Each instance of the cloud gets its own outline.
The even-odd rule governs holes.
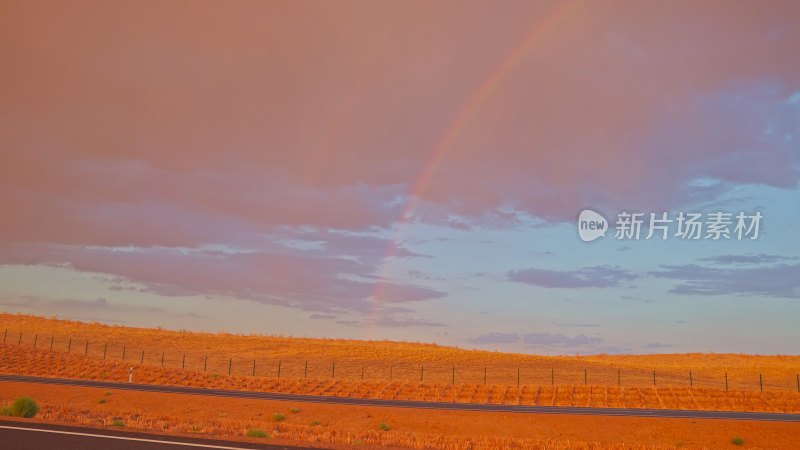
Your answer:
[[[516,343],[520,341],[520,336],[516,333],[503,333],[494,332],[478,336],[468,339],[470,343],[479,344],[495,344]]]
[[[230,297],[309,310],[332,313],[343,311],[368,312],[371,308],[369,299],[376,291],[375,266],[344,258],[309,255],[298,252],[283,253],[267,251],[257,251],[234,253],[211,250],[160,247],[119,249],[55,245],[6,245],[0,253],[0,264],[29,264],[65,265],[79,271],[109,274],[121,289],[138,290],[166,296],[193,296]],[[421,286],[389,282],[384,283],[383,301],[389,303],[406,303],[442,298],[446,293]],[[356,281],[354,275],[369,281]]]
[[[309,319],[315,319],[313,320],[320,319],[336,319],[337,317],[336,315],[330,314],[324,314],[314,313],[309,316]]]
[[[668,292],[681,295],[753,295],[767,297],[792,298],[800,298],[800,280],[797,276],[800,271],[800,264],[781,264],[777,265],[739,268],[716,268],[706,267],[695,264],[685,265],[665,265],[659,266],[664,270],[648,272],[652,276],[660,278],[679,280],[679,283]]]
[[[653,349],[666,348],[673,347],[673,345],[671,344],[663,344],[658,342],[654,342],[652,343],[648,343],[646,346],[647,349]]]
[[[522,336],[522,338],[524,343],[539,346],[573,347],[577,347],[600,343],[604,340],[598,338],[590,338],[582,334],[573,337],[569,337],[562,334],[538,333],[529,333]]]
[[[447,325],[445,324],[426,319],[412,318],[397,318],[390,316],[380,316],[375,322],[376,325],[383,327],[394,328],[417,327],[442,327]]]
[[[720,255],[711,257],[699,258],[698,261],[706,262],[710,262],[718,264],[767,264],[785,261],[795,261],[800,260],[800,257],[791,257],[776,255],[770,255],[761,253],[763,254],[731,255]]]
[[[377,318],[372,324],[382,327],[391,328],[422,327],[443,327],[447,325],[426,319],[416,318],[398,318],[384,315]],[[356,320],[341,320],[336,322],[337,324],[354,327],[362,327],[370,325],[369,322]]]
[[[597,327],[600,325],[596,324],[592,324],[572,323],[567,323],[549,322],[552,324],[557,326],[570,327]]]
[[[637,275],[617,267],[603,266],[595,266],[573,271],[565,271],[531,268],[508,272],[506,276],[509,280],[547,288],[575,288],[608,287],[619,286],[621,282],[636,279]]]

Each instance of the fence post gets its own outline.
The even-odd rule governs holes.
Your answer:
[[[253,365],[252,376],[255,376],[256,363],[256,359],[254,359]]]
[[[797,389],[799,393],[800,391],[800,374],[796,374],[797,384]]]
[[[762,375],[760,372],[759,376],[760,386],[760,391],[763,392],[763,382]]]
[[[692,372],[691,369],[689,374],[690,376],[690,387],[693,387],[693,381]]]
[[[51,335],[50,350],[52,350],[53,346],[54,336]]]
[[[281,372],[281,362],[282,364],[281,360],[279,360],[278,365],[278,378],[280,378]]]
[[[142,352],[140,364],[143,364],[144,354],[145,354],[145,350],[143,348]]]
[[[332,379],[335,379],[335,361],[333,361],[332,364]]]
[[[587,369],[584,370],[585,374],[585,385],[588,385],[588,376]]]
[[[232,356],[229,360],[229,375],[231,374],[232,370]]]
[[[305,364],[304,375],[304,379],[307,378],[308,365],[308,361],[306,359]]]
[[[69,338],[68,347],[68,353],[70,353],[71,347],[71,337]]]
[[[551,385],[554,385],[554,368],[551,368]]]
[[[520,384],[520,369],[518,366],[517,375],[517,385],[519,388]]]
[[[87,340],[85,348],[85,356],[87,356],[88,355],[88,351],[89,341]]]
[[[622,369],[618,368],[618,387],[621,387],[621,370]]]
[[[35,348],[36,348],[38,340],[38,334],[39,333],[35,334],[34,347]]]
[[[6,342],[6,340],[8,331],[9,330],[5,329],[3,343],[4,345]]]
[[[391,383],[393,376],[393,363],[390,363],[390,380],[389,380]]]
[[[362,363],[361,372],[361,379],[363,382],[364,378],[364,363]]]
[[[19,334],[19,338],[18,345],[21,345],[22,333],[21,331]]]
[[[107,350],[108,344],[106,343],[104,347],[104,350],[103,359],[106,359]]]
[[[423,383],[424,371],[424,365],[421,365],[421,373],[420,382]]]
[[[486,385],[487,381],[487,367],[485,367],[484,374],[484,385]]]
[[[728,375],[726,371],[725,373],[725,388],[727,392],[728,390]]]
[[[452,379],[451,384],[454,385],[455,383],[455,367],[453,364],[452,369]]]
[[[207,364],[208,356],[205,356],[204,359],[204,372],[208,371],[207,370]]]
[[[653,370],[653,384],[655,387],[656,383],[656,372],[657,371]]]
[[[164,354],[162,351],[161,366],[164,366]]]
[[[125,359],[126,348],[127,347],[123,346],[122,359],[123,362]]]
[[[185,354],[183,354],[182,359],[182,369],[185,369]]]

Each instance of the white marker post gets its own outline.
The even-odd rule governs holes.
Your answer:
[[[132,381],[132,377],[133,367],[131,367],[130,370],[129,377],[129,381],[127,382],[131,383]]]

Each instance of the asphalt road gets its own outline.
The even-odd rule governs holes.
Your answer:
[[[0,447],[5,449],[26,450],[56,449],[63,450],[91,450],[107,448],[118,450],[200,450],[204,449],[235,450],[263,449],[268,450],[320,450],[306,447],[299,447],[218,440],[123,431],[98,429],[8,420],[4,418],[0,420]]]
[[[677,418],[745,420],[800,422],[800,414],[748,412],[653,409],[572,407],[465,403],[415,401],[372,399],[260,392],[237,391],[175,386],[168,386],[100,381],[49,378],[11,375],[0,375],[0,381],[7,381],[113,389],[182,394],[255,399],[333,404],[411,408],[469,411],[553,414],[615,416]]]

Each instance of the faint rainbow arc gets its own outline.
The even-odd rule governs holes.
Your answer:
[[[435,147],[414,184],[409,195],[409,199],[404,208],[380,272],[375,292],[372,297],[372,304],[368,329],[374,328],[377,309],[385,292],[388,276],[392,266],[392,262],[407,225],[422,196],[427,189],[441,162],[451,148],[463,129],[498,85],[513,69],[533,46],[538,43],[577,7],[579,0],[570,0],[551,11],[502,62],[473,93],[451,122],[439,144]]]

